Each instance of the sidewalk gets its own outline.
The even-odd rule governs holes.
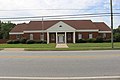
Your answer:
[[[24,48],[5,48],[1,51],[24,51]]]

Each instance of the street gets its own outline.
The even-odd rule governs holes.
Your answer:
[[[110,50],[106,51],[35,51],[37,52],[29,51],[0,51],[0,77],[86,77],[105,76],[120,76],[120,50]]]

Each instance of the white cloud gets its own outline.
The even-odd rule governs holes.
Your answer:
[[[62,11],[64,10],[57,10],[59,11],[53,10],[55,11],[51,10],[32,10],[16,11],[0,11],[0,17],[11,17],[26,16],[37,16],[50,15],[48,16],[55,15],[59,15],[72,14],[76,14],[91,13],[99,13],[100,11],[93,10],[95,9],[93,8],[97,9],[101,8],[102,9],[108,9],[109,7],[109,1],[99,0],[0,0],[0,10],[14,10],[29,9],[94,9],[92,10],[88,10],[90,11],[84,10],[78,10],[80,11],[73,10],[67,11],[69,10]],[[102,18],[97,19],[99,18],[89,18],[87,19],[91,19],[95,21],[106,21],[109,25],[109,21],[107,21],[107,18],[104,18],[100,17]],[[118,1],[120,2],[120,0],[114,0],[114,7],[119,6]],[[107,3],[108,4],[103,4],[103,3]],[[116,25],[118,24],[117,22]],[[105,12],[107,12],[106,10]]]

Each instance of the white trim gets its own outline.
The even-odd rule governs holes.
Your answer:
[[[92,29],[94,30],[76,30],[76,32],[98,32],[100,30],[96,29]]]
[[[25,34],[22,32],[10,32],[9,34],[11,35],[18,34]]]
[[[56,31],[56,45],[58,42],[58,33]]]
[[[47,32],[47,44],[49,44],[49,32]]]
[[[82,39],[83,36],[80,32],[78,35],[78,39]]]
[[[22,31],[25,33],[35,33],[44,32],[48,32],[45,30],[34,30],[32,31]]]
[[[99,33],[111,33],[111,31],[99,31]]]
[[[93,38],[93,34],[91,32],[89,35],[89,39],[92,39]]]
[[[119,79],[120,77],[120,76],[97,76],[93,77],[0,77],[0,79],[17,79],[26,80],[30,79],[39,80],[37,79],[44,80],[49,80],[47,79],[52,80],[57,80],[55,79],[64,80],[72,80],[70,79],[79,80],[77,79],[81,80],[92,79]]]
[[[75,43],[76,37],[75,32],[73,32],[73,43]]]
[[[49,32],[60,32],[58,31],[64,32],[68,32],[66,31],[70,32],[74,32],[76,29],[69,25],[61,21],[59,21],[59,22],[55,24],[46,30]],[[60,26],[61,26],[61,27],[60,28]]]
[[[67,38],[66,40],[67,36],[66,31],[65,33],[65,45],[67,42]]]
[[[67,32],[75,32],[73,31],[46,31],[50,33],[54,33],[59,32],[57,33],[62,32],[64,32],[62,33]]]

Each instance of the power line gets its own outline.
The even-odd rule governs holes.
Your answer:
[[[71,19],[76,18],[74,19],[80,18],[78,19],[83,18],[92,18],[103,17],[107,17],[111,15],[93,15],[91,16],[81,16],[71,17],[67,17],[55,18],[44,18],[44,22],[46,20],[53,20],[62,19],[60,20],[65,19]],[[11,20],[6,20],[9,21],[26,21],[39,20],[40,22],[41,18],[39,19],[34,18],[32,19],[26,19],[22,20],[24,19],[20,20],[21,19],[17,20],[19,19],[15,20],[17,19]],[[119,14],[115,15],[113,16],[120,16],[120,14],[118,15]]]
[[[109,15],[111,13],[94,13],[92,14],[81,14],[69,15],[60,15],[48,16],[37,16],[25,17],[6,17],[2,18],[2,16],[0,19],[21,19],[32,18],[36,18],[49,17],[59,17],[72,16],[83,16],[96,15]],[[119,15],[120,13],[114,13],[114,15]]]
[[[10,12],[15,11],[42,11],[40,10],[45,11],[45,10],[56,11],[66,11],[64,10],[69,11],[82,10],[100,10],[104,11],[105,10],[105,11],[110,9],[19,9],[9,10],[10,9],[3,10],[1,9],[0,11],[12,11]],[[120,9],[112,9],[115,10],[120,10]]]

